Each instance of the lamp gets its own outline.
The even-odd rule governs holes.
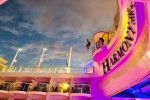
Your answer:
[[[68,92],[69,91],[69,87],[70,85],[66,82],[62,82],[64,83],[59,83],[58,86],[58,92]]]
[[[42,62],[43,62],[43,58],[44,54],[47,49],[45,48],[43,48],[43,51],[40,59],[37,66],[37,72],[38,72]]]
[[[22,51],[21,47],[20,49],[19,47],[10,65],[8,71],[12,70],[11,69],[11,68],[16,61],[17,63],[17,60],[16,59],[20,51]]]
[[[62,87],[63,91],[67,91],[69,88],[69,84],[65,82],[63,84],[62,82]]]

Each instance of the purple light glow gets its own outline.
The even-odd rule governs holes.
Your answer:
[[[145,21],[144,10],[144,4],[142,3],[135,3],[136,13],[137,17],[136,15],[137,19],[137,28],[138,26],[137,31],[137,37],[134,45],[136,45],[136,44],[140,37],[141,36]],[[117,69],[119,67],[130,58],[131,55],[133,54],[135,46],[134,48],[133,46],[133,49],[124,57],[125,58],[121,60],[113,69],[108,72],[109,73],[113,73],[113,71]]]
[[[137,28],[138,26],[137,31],[137,35],[134,46],[130,52],[117,64],[116,64],[114,68],[110,70],[107,74],[104,75],[104,78],[108,76],[108,75],[112,73],[123,64],[130,58],[136,48],[135,46],[137,43],[140,37],[141,36],[145,21],[144,10],[144,4],[142,3],[135,3],[136,12],[137,14],[136,13],[137,17],[136,15],[137,19]]]
[[[143,70],[140,69],[140,65],[139,67],[138,64],[127,72],[126,73],[120,72],[122,75],[122,77],[119,77],[113,80],[112,78],[112,81],[110,78],[113,72],[114,74],[115,72],[115,70],[120,68],[121,66],[122,65],[134,54],[139,45],[138,45],[140,41],[144,35],[145,33],[143,31],[144,27],[146,29],[147,26],[144,25],[146,25],[145,21],[147,20],[144,11],[145,13],[145,7],[143,3],[136,2],[134,6],[135,6],[136,14],[136,22],[137,28],[136,33],[136,37],[134,41],[134,43],[130,49],[124,57],[117,63],[116,64],[113,69],[112,69],[102,77],[101,76],[101,81],[99,81],[99,89],[103,88],[105,92],[100,91],[99,93],[103,92],[106,96],[107,95],[111,96],[114,92],[119,91],[119,89],[125,89],[126,87],[134,84],[145,75],[146,75],[147,71]],[[97,51],[97,55],[96,53],[93,58],[94,58],[95,61],[101,61],[100,64],[107,56],[111,51],[113,47],[114,49],[116,44],[117,38],[116,41],[115,39],[109,48],[105,50],[99,50],[100,52]],[[137,76],[133,76],[137,73],[139,74]],[[118,87],[115,88],[114,85],[116,85],[116,83]],[[111,84],[108,84],[109,83],[110,79],[111,81]],[[120,2],[122,3],[121,1],[125,1],[123,0],[120,0]],[[125,2],[124,5],[122,5],[120,5],[126,7],[125,6]],[[106,82],[107,84],[103,86]],[[122,67],[126,67],[128,66],[124,66]],[[95,92],[92,93],[92,94],[93,95]],[[105,53],[106,57],[104,55]],[[121,82],[120,83],[120,84],[117,83]],[[124,10],[120,10],[122,11]],[[125,12],[121,12],[123,13]],[[122,29],[121,27],[120,29]],[[133,99],[135,100],[135,98]],[[116,74],[117,76],[117,73]],[[103,84],[100,84],[101,83]]]
[[[135,42],[135,44],[136,44],[138,40],[141,35],[140,32],[141,34],[145,23],[145,16],[144,9],[145,11],[144,6],[144,5],[145,4],[141,3],[137,2],[139,3],[135,2],[136,11],[137,19],[137,28],[138,26],[137,30],[138,28],[137,33],[137,38]]]
[[[150,84],[145,86],[140,90],[144,93],[147,94],[149,94],[150,96]]]

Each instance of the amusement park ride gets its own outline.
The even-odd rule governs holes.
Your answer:
[[[16,67],[12,65],[17,61],[17,55],[23,50],[19,48],[10,66],[6,66],[7,61],[0,57],[0,66],[1,70],[0,75],[0,98],[6,100],[149,100],[150,96],[150,40],[150,31],[149,33],[150,25],[150,0],[118,0],[118,7],[114,19],[114,23],[112,27],[109,32],[99,32],[93,35],[93,42],[95,43],[95,47],[93,47],[92,51],[94,63],[92,68],[78,68],[77,71],[70,67],[70,60],[67,67],[62,67],[58,69],[55,67],[40,67],[43,60],[43,56],[46,49],[44,48],[39,62],[37,67]],[[71,47],[70,52],[69,60],[71,59],[72,48]]]

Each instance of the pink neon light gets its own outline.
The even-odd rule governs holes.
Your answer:
[[[7,0],[0,0],[0,5],[4,4]]]

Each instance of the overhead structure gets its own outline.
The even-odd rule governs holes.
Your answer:
[[[16,59],[20,51],[21,53],[22,49],[20,48],[19,48],[16,53],[9,67],[12,67],[15,62],[17,62],[17,59]]]
[[[40,67],[42,62],[43,62],[43,58],[44,54],[47,49],[45,47],[42,52],[42,54],[38,63],[37,67],[37,71],[38,71]]]
[[[72,49],[72,47],[70,47],[70,51],[69,56],[67,69],[67,73],[70,73],[70,69],[71,61]]]

